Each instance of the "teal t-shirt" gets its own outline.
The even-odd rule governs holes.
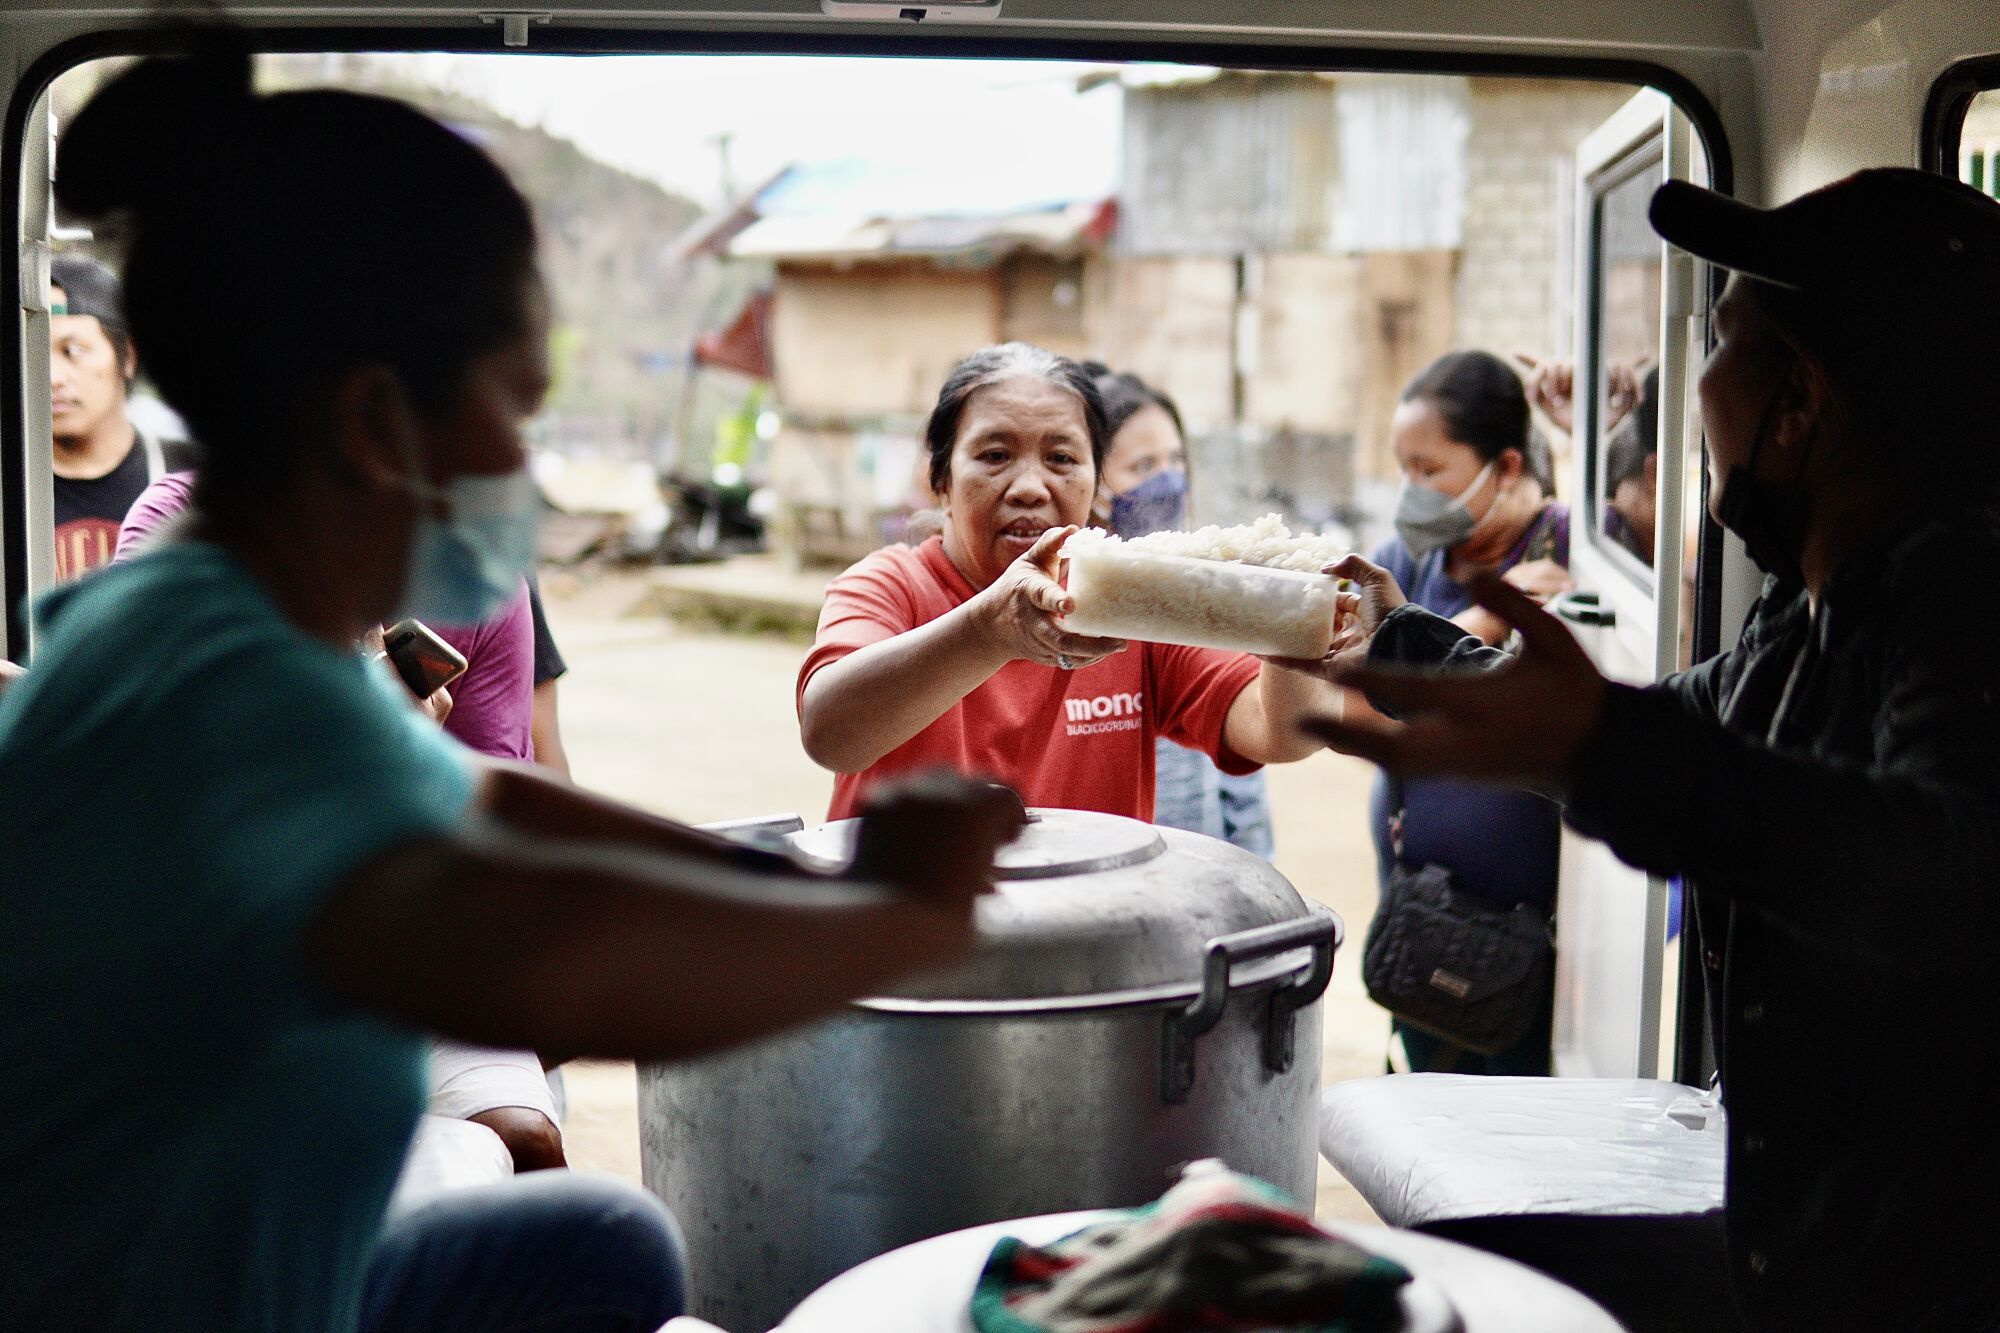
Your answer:
[[[348,872],[397,843],[453,828],[467,817],[475,783],[468,755],[383,685],[387,673],[299,632],[232,558],[213,546],[185,542],[59,588],[38,603],[39,647],[30,674],[0,697],[0,1061],[8,1091],[0,1121],[0,1329],[346,1330],[354,1321],[363,1267],[424,1098],[424,1044],[418,1033],[371,1016],[318,988],[302,967],[301,938],[321,904]]]

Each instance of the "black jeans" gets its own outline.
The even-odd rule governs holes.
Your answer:
[[[1721,1211],[1674,1217],[1603,1217],[1556,1215],[1483,1218],[1431,1223],[1417,1230],[1503,1256],[1541,1271],[1596,1300],[1633,1333],[1748,1333],[1749,1327],[1736,1307],[1727,1264]]]

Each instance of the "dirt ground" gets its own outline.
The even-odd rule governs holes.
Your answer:
[[[794,679],[806,645],[795,639],[690,628],[639,611],[647,587],[641,574],[545,574],[542,586],[549,619],[571,670],[560,686],[561,723],[575,778],[586,786],[692,823],[792,811],[812,821],[825,813],[832,778],[808,759],[799,744],[793,705]],[[1366,999],[1359,979],[1358,954],[1376,894],[1365,816],[1371,769],[1357,761],[1323,753],[1307,761],[1269,771],[1280,869],[1302,893],[1333,908],[1345,923],[1348,946],[1339,954],[1325,1005],[1324,1077],[1327,1082],[1381,1072],[1388,1029],[1386,1015]],[[569,1107],[565,1133],[572,1164],[639,1179],[635,1079],[629,1064],[581,1063],[566,1069]],[[1373,1219],[1366,1205],[1322,1162],[1318,1207],[1322,1217]]]

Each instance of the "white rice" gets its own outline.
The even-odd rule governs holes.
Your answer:
[[[1347,553],[1331,540],[1312,535],[1293,536],[1275,514],[1253,524],[1232,528],[1208,527],[1194,533],[1157,533],[1127,542],[1090,528],[1073,535],[1062,549],[1069,562],[1068,586],[1077,609],[1063,620],[1064,628],[1078,634],[1226,649],[1282,657],[1319,658],[1331,647],[1337,580],[1317,572]]]
[[[1127,541],[1094,528],[1083,528],[1066,540],[1062,553],[1072,557],[1105,548],[1237,563],[1309,573],[1316,573],[1350,553],[1348,549],[1332,538],[1310,533],[1294,534],[1277,514],[1268,514],[1250,524],[1227,527],[1211,525],[1192,532],[1158,532]]]

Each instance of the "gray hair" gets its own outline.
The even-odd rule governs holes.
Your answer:
[[[1093,376],[1081,363],[1029,343],[1015,341],[984,348],[964,358],[948,375],[926,425],[925,438],[929,454],[929,478],[933,492],[943,494],[949,482],[950,461],[967,403],[976,391],[1019,376],[1041,379],[1075,395],[1081,401],[1095,467],[1101,467],[1109,440],[1103,400]]]

